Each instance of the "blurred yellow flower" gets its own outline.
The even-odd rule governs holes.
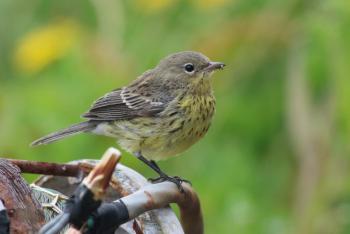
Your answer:
[[[224,5],[230,1],[228,0],[192,0],[192,1],[198,8],[205,9],[209,9],[223,6]]]
[[[167,8],[173,5],[176,1],[177,0],[138,0],[134,2],[137,6],[139,8],[147,12],[157,12]]]
[[[26,35],[18,42],[14,52],[14,63],[16,68],[21,71],[29,73],[36,73],[67,53],[77,39],[78,33],[78,29],[75,23],[71,21],[59,21],[61,22],[54,23],[30,32]]]

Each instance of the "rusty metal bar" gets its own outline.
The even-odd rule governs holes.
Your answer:
[[[41,174],[45,175],[66,176],[76,177],[80,176],[82,172],[82,168],[79,164],[73,165],[75,164],[63,164],[57,163],[41,162],[25,160],[9,159],[6,158],[5,160],[17,166],[21,171],[23,173]]]
[[[122,198],[121,199],[126,206],[129,212],[129,216],[130,220],[149,210],[161,208],[171,203],[177,203],[180,209],[181,223],[185,233],[198,234],[203,234],[204,230],[203,219],[199,199],[196,193],[189,184],[185,183],[182,184],[185,192],[181,193],[176,185],[170,182],[161,182],[163,183],[149,185],[132,194]]]

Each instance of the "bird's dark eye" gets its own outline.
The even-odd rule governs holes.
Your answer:
[[[191,73],[194,71],[194,65],[190,63],[188,63],[184,65],[184,68],[186,72]]]

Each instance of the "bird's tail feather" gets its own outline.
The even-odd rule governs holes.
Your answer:
[[[79,123],[71,126],[62,130],[52,133],[41,138],[31,143],[31,146],[36,146],[50,143],[61,139],[69,136],[77,134],[81,132],[85,132],[93,130],[96,126],[96,124],[89,121],[87,121],[85,122]]]

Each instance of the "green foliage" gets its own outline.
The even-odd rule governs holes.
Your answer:
[[[172,52],[183,50],[199,50],[214,60],[225,62],[228,66],[212,78],[217,99],[217,111],[211,128],[206,137],[181,156],[159,163],[170,174],[179,175],[192,181],[201,198],[207,233],[264,233],[268,234],[295,233],[349,233],[350,195],[349,173],[350,107],[350,82],[349,78],[350,32],[348,28],[350,21],[350,4],[345,0],[336,0],[328,2],[314,1],[308,4],[292,0],[281,2],[270,0],[242,1],[186,0],[160,1],[153,0],[113,1],[20,1],[2,0],[0,4],[0,155],[6,157],[57,162],[99,157],[107,147],[116,145],[112,139],[90,135],[79,135],[51,145],[34,148],[29,147],[30,142],[43,135],[79,121],[79,115],[88,109],[93,100],[111,90],[126,84],[157,63],[159,59]],[[318,150],[316,170],[318,180],[313,186],[312,201],[307,207],[310,222],[303,226],[298,213],[299,194],[303,194],[299,185],[301,173],[303,153],[299,151],[290,122],[295,116],[290,111],[290,102],[288,76],[296,69],[290,67],[292,45],[300,40],[302,45],[300,52],[305,68],[303,73],[310,102],[312,120],[306,126],[316,130],[315,141],[311,141]],[[151,171],[125,152],[121,162],[149,177],[155,176]]]

